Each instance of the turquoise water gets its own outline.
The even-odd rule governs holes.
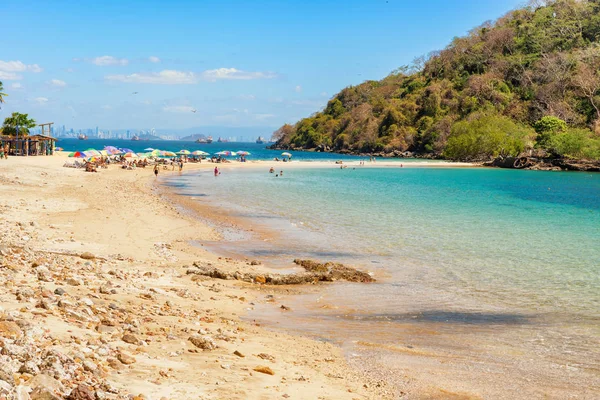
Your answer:
[[[168,182],[180,192],[229,210],[231,214],[278,233],[269,241],[237,240],[227,249],[285,267],[296,257],[341,261],[375,273],[379,282],[372,285],[340,284],[327,286],[319,295],[302,296],[293,303],[295,313],[276,320],[278,325],[345,342],[367,340],[383,343],[417,343],[435,354],[460,354],[467,363],[477,359],[481,364],[457,367],[450,375],[470,368],[474,371],[482,365],[503,365],[517,395],[538,378],[540,385],[558,385],[563,380],[565,390],[576,381],[600,391],[597,369],[600,358],[597,345],[600,340],[600,174],[482,169],[410,168],[287,169],[281,178],[263,171],[225,171],[217,178],[204,171],[173,178]],[[502,398],[510,392],[506,385],[491,394],[480,388],[480,375],[462,377],[467,389],[485,397]],[[424,339],[411,333],[414,324],[435,334]],[[273,315],[259,306],[254,317],[273,321]],[[578,370],[567,375],[556,372],[565,365],[578,365]],[[496,354],[492,364],[480,360],[483,354]],[[434,372],[441,382],[445,372]],[[385,359],[386,366],[394,365],[394,360]],[[468,345],[457,348],[468,337]]]

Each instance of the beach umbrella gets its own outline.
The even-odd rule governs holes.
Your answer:
[[[179,150],[181,151],[177,152],[177,154],[182,155],[187,155],[191,154],[191,152],[187,150]]]
[[[104,149],[109,155],[115,155],[122,154],[123,152],[117,148],[113,146],[105,146]]]
[[[124,157],[129,158],[135,158],[139,156],[136,153],[132,152],[127,152],[124,156]]]
[[[134,153],[134,151],[130,149],[126,148],[120,148],[119,150],[123,153]]]
[[[68,154],[68,157],[74,157],[76,153],[77,152],[72,152]]]
[[[176,153],[169,151],[163,151],[161,154],[162,156],[167,157],[173,157],[177,155]]]
[[[101,153],[98,151],[94,149],[89,149],[91,150],[86,150],[86,151],[82,153],[84,153],[89,157],[97,157],[101,156]]]
[[[73,155],[69,155],[69,157],[82,158],[86,158],[91,157],[84,152],[80,151],[77,151],[73,153],[71,154]]]
[[[288,152],[283,152],[281,155],[285,157],[292,157],[292,154]]]
[[[209,155],[209,153],[199,150],[195,150],[197,151],[194,151],[190,154],[197,156],[201,156],[205,155],[203,156]]]
[[[238,155],[234,152],[230,151],[222,151],[215,153],[216,155],[227,156],[234,156]]]
[[[247,151],[237,151],[237,155],[243,156],[247,156],[252,154],[251,153]]]
[[[57,147],[56,146],[55,151],[62,151],[65,150],[61,147]]]
[[[146,152],[151,152],[155,150],[156,149],[151,148],[147,148],[143,150]]]

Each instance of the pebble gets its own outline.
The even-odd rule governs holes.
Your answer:
[[[269,367],[267,366],[258,366],[253,369],[253,370],[261,373],[271,375],[275,375],[274,371]]]
[[[216,344],[212,338],[208,336],[201,336],[197,334],[191,335],[188,339],[193,345],[204,350],[213,350],[217,348]]]

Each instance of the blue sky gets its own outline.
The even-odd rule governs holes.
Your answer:
[[[286,122],[294,122],[321,109],[330,97],[343,88],[370,79],[380,79],[399,66],[408,64],[417,56],[445,47],[451,40],[487,20],[495,19],[524,2],[513,0],[445,0],[411,1],[390,0],[300,1],[201,1],[107,0],[100,2],[45,0],[1,0],[0,12],[3,27],[0,39],[0,78],[9,96],[0,113],[0,118],[13,111],[27,112],[39,122],[49,121],[75,128],[100,127],[106,129],[140,128],[175,129],[205,126],[277,127]]]

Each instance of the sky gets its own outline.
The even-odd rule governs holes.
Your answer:
[[[0,78],[8,95],[0,113],[0,120],[13,111],[28,113],[39,122],[51,122],[73,128],[130,129],[156,129],[160,131],[208,126],[264,128],[268,133],[285,123],[292,123],[322,109],[330,98],[344,87],[382,78],[398,67],[409,64],[417,57],[445,47],[454,37],[463,35],[486,20],[493,20],[524,3],[520,0],[439,0],[417,1],[385,0],[278,0],[274,1],[202,0],[106,0],[99,2],[68,0],[0,0],[0,17],[3,26],[0,35]]]

